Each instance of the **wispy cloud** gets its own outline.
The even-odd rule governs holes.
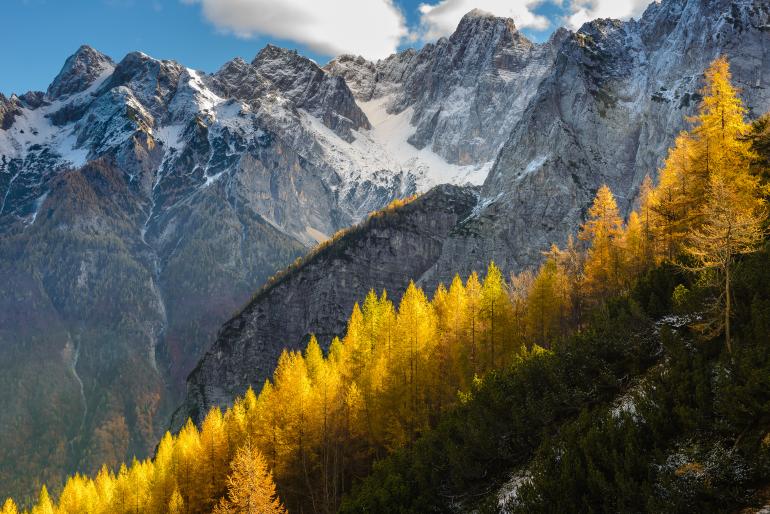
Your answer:
[[[570,13],[566,19],[566,24],[569,28],[576,29],[580,28],[584,23],[599,18],[604,18],[627,19],[641,15],[645,9],[651,2],[651,0],[573,0],[570,4]]]
[[[404,16],[391,0],[282,0],[278,3],[274,0],[181,0],[189,4],[200,4],[205,17],[218,28],[244,38],[264,36],[293,41],[321,54],[332,55],[343,53],[359,54],[371,59],[382,58],[396,51],[407,32]]]

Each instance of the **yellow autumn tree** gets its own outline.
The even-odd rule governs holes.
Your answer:
[[[713,307],[719,315],[709,321],[708,328],[714,333],[724,332],[728,352],[732,352],[730,322],[732,314],[731,301],[731,266],[738,255],[754,252],[765,237],[764,223],[767,216],[760,200],[755,196],[748,195],[746,191],[742,191],[734,184],[718,176],[713,176],[710,182],[708,200],[703,209],[705,222],[692,233],[684,250],[696,261],[695,270],[711,272],[712,281],[720,286],[720,294]]]
[[[481,285],[476,272],[472,272],[466,281],[465,288],[466,311],[465,324],[466,337],[470,337],[469,343],[470,353],[470,368],[472,372],[472,376],[480,371],[479,362],[479,354],[480,317],[481,301]]]
[[[746,136],[751,126],[745,121],[746,112],[736,90],[732,85],[728,61],[723,56],[713,62],[705,73],[705,85],[701,92],[703,99],[699,107],[698,115],[690,119],[693,125],[691,130],[682,132],[676,139],[660,172],[657,185],[640,205],[641,220],[649,226],[661,257],[672,260],[683,250],[693,230],[709,220],[706,207],[713,177],[720,176],[724,180],[734,183],[738,190],[752,190],[755,186],[749,170],[753,157],[751,142]],[[749,184],[741,184],[748,179]]]
[[[696,221],[700,213],[699,207],[705,192],[708,175],[697,163],[696,144],[691,134],[682,131],[676,139],[659,174],[657,186],[642,205],[646,217],[663,258],[673,260],[687,236],[688,230]],[[650,213],[654,213],[654,218],[650,221]]]
[[[168,514],[182,514],[185,512],[185,508],[184,501],[178,489],[174,489],[174,490],[169,499],[168,504]]]
[[[513,343],[518,347],[524,346],[528,336],[527,327],[527,313],[529,296],[535,276],[531,269],[527,269],[517,274],[512,274],[509,281],[509,296],[511,307],[511,313],[512,319],[511,327]]]
[[[738,94],[738,90],[731,83],[731,74],[728,60],[723,56],[716,59],[705,72],[705,85],[702,91],[703,99],[700,105],[693,130],[697,148],[698,160],[697,165],[708,178],[712,174],[730,175],[738,179],[748,167],[752,158],[751,141],[745,137],[751,128],[746,119],[746,110]]]
[[[511,307],[506,284],[501,271],[494,262],[490,262],[482,287],[481,296],[481,318],[485,324],[485,340],[486,370],[496,369],[500,362],[508,362],[507,356],[512,350],[508,336],[511,326]]]
[[[587,255],[584,269],[586,290],[595,301],[599,301],[608,295],[620,289],[622,263],[621,240],[623,232],[623,225],[615,199],[609,187],[605,184],[600,187],[593,203],[588,212],[588,219],[581,227],[579,235],[588,245]]]
[[[764,222],[767,217],[758,176],[752,173],[754,158],[750,139],[746,137],[752,127],[746,121],[746,111],[736,89],[732,84],[729,64],[726,58],[718,57],[705,72],[706,84],[702,91],[703,97],[693,130],[694,162],[693,167],[704,186],[690,193],[700,203],[697,213],[686,227],[688,234],[683,250],[694,260],[693,268],[705,272],[705,276],[721,291],[714,304],[715,315],[703,326],[715,334],[724,331],[728,352],[732,350],[730,324],[732,312],[731,299],[731,266],[738,255],[755,251],[764,237]]]
[[[554,258],[548,258],[534,278],[527,296],[527,306],[526,313],[528,341],[530,348],[536,345],[545,348],[551,348],[554,341],[564,336],[570,309],[567,277]]]
[[[212,408],[204,419],[200,429],[201,455],[202,491],[204,495],[205,508],[211,509],[216,501],[224,492],[224,483],[228,470],[228,441],[222,413],[219,408]]]
[[[47,489],[45,485],[43,485],[39,494],[38,500],[36,505],[32,508],[31,514],[54,514],[54,506]]]
[[[201,453],[201,447],[199,433],[193,422],[189,419],[178,435],[174,449],[174,460],[176,468],[176,476],[178,488],[185,505],[189,508],[201,502],[202,497],[201,484],[199,479],[200,471],[199,461]]]
[[[18,514],[18,509],[16,503],[12,499],[8,498],[4,503],[2,509],[0,510],[0,514]]]
[[[637,200],[637,207],[635,211],[637,214],[641,232],[641,251],[642,269],[646,269],[656,263],[659,252],[659,244],[656,240],[654,227],[655,223],[655,214],[653,210],[654,195],[655,185],[650,175],[647,174],[640,185]]]
[[[276,487],[264,457],[254,445],[248,443],[239,449],[231,466],[231,472],[227,479],[227,497],[220,500],[213,512],[217,514],[231,513],[244,514],[283,514],[287,513],[276,493]]]

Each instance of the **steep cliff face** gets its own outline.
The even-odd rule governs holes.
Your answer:
[[[213,405],[226,405],[250,386],[258,389],[271,374],[283,348],[303,349],[310,335],[315,334],[323,346],[328,346],[334,336],[344,333],[346,320],[353,305],[373,289],[379,294],[386,289],[389,297],[397,303],[411,278],[420,276],[438,259],[443,240],[456,223],[469,215],[477,197],[477,190],[446,185],[437,187],[403,207],[371,217],[324,248],[306,258],[302,264],[260,291],[244,309],[222,327],[215,342],[189,377],[186,401],[175,415],[173,426],[179,428],[189,415],[198,422]]]
[[[325,69],[344,78],[360,101],[371,102],[379,99],[390,113],[406,112],[414,129],[407,141],[418,149],[427,148],[451,163],[462,165],[480,164],[494,160],[499,149],[520,117],[543,78],[551,68],[556,52],[567,32],[560,29],[546,44],[534,44],[519,32],[511,19],[497,17],[475,9],[464,17],[451,37],[443,38],[416,51],[410,49],[374,63],[351,56],[342,56],[329,63]]]
[[[639,21],[597,20],[587,24],[563,43],[552,69],[504,145],[482,189],[480,201],[471,218],[448,239],[443,253],[431,275],[446,280],[448,271],[461,271],[452,266],[462,262],[462,271],[477,269],[491,258],[512,272],[534,264],[552,242],[563,244],[570,233],[574,233],[600,184],[607,183],[617,196],[622,212],[628,212],[647,173],[654,177],[675,135],[687,125],[685,119],[697,109],[703,73],[710,62],[722,53],[730,58],[734,80],[753,116],[770,110],[770,37],[770,5],[758,0],[668,0],[651,4]]]

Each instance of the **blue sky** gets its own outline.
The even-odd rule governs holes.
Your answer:
[[[421,46],[425,41],[447,34],[464,12],[477,5],[496,14],[513,16],[524,33],[536,40],[543,40],[559,25],[582,22],[583,18],[604,14],[622,17],[638,13],[645,0],[2,0],[3,28],[0,32],[1,56],[0,92],[6,94],[45,89],[68,56],[82,44],[89,44],[118,61],[129,51],[139,50],[158,58],[173,59],[191,67],[210,72],[237,55],[249,60],[268,42],[295,49],[321,63],[340,51],[363,54],[373,59],[408,46]]]

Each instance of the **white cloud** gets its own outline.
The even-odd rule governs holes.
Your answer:
[[[421,38],[425,40],[431,40],[450,35],[454,31],[462,17],[468,12],[474,9],[479,9],[498,16],[512,18],[518,28],[532,28],[540,30],[548,28],[550,24],[548,18],[534,13],[533,9],[546,0],[442,0],[437,3],[430,4],[426,3],[419,5]]]
[[[260,36],[265,36],[293,41],[321,54],[332,55],[351,53],[374,59],[385,57],[396,51],[400,43],[408,34],[403,15],[391,0],[181,0],[187,4],[199,3],[206,18],[221,30],[246,38]]]
[[[651,0],[573,0],[570,5],[571,14],[567,18],[566,22],[568,27],[574,29],[578,29],[586,22],[599,18],[627,19],[641,15],[645,9],[651,2]]]

